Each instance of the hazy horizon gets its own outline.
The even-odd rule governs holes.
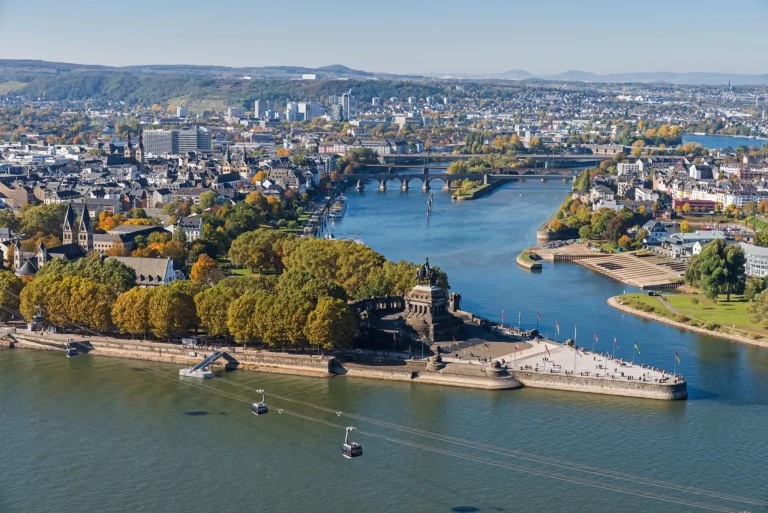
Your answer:
[[[496,74],[511,70],[525,70],[539,76],[578,70],[602,75],[641,72],[765,74],[768,38],[758,37],[768,19],[768,0],[744,0],[738,9],[727,9],[719,2],[705,0],[687,5],[650,0],[641,8],[597,0],[586,6],[562,0],[551,0],[545,12],[528,2],[487,2],[483,7],[450,0],[439,5],[395,0],[382,7],[341,0],[328,5],[299,0],[287,11],[282,4],[255,5],[244,0],[230,0],[224,9],[215,9],[207,2],[168,0],[162,3],[139,0],[128,3],[93,4],[83,0],[60,1],[40,0],[32,11],[22,0],[0,0],[0,57],[115,66],[162,64],[216,65],[234,67],[295,66],[315,68],[335,64],[361,70],[399,74]]]

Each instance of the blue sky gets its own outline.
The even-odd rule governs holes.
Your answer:
[[[25,58],[108,65],[154,64],[213,64],[233,66],[297,65],[312,67],[338,63],[359,69],[398,73],[490,73],[522,68],[534,73],[555,73],[572,69],[603,73],[639,71],[702,71],[744,73],[768,73],[768,0],[677,0],[632,2],[599,0],[504,1],[338,0],[245,1],[155,0],[112,1],[82,0],[0,0],[0,58]]]

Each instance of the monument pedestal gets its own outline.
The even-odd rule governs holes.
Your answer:
[[[455,337],[460,338],[462,334],[463,321],[452,314],[448,294],[436,286],[418,285],[405,295],[405,321],[421,336],[426,337],[433,341],[441,341],[450,340]]]

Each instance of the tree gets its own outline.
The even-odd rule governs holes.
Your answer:
[[[682,233],[691,233],[692,229],[688,221],[682,221],[680,225],[680,229]]]
[[[67,208],[67,204],[61,203],[53,203],[51,204],[31,207],[23,211],[20,230],[24,233],[29,234],[34,234],[41,232],[46,235],[54,235],[60,239],[62,238],[63,226],[63,221]]]
[[[193,328],[197,321],[195,314],[195,307],[193,299],[183,292],[169,286],[160,286],[151,290],[149,302],[149,314],[148,319],[151,331],[156,337],[163,338],[181,334]]]
[[[642,154],[644,146],[645,146],[645,141],[643,140],[636,140],[632,145],[632,154],[634,157],[638,157]]]
[[[112,309],[112,316],[114,324],[121,332],[136,335],[146,334],[150,330],[149,317],[149,306],[151,294],[151,289],[135,287],[121,294],[116,300]]]
[[[754,296],[754,297],[747,306],[747,311],[752,322],[760,324],[764,327],[768,327],[768,290],[765,290]]]
[[[447,169],[447,174],[451,175],[466,174],[469,172],[467,162],[462,160],[458,160],[451,163]]]
[[[743,288],[745,277],[744,271],[745,261],[744,253],[741,247],[737,245],[726,246],[725,240],[718,239],[705,245],[695,262],[692,260],[689,266],[693,265],[694,269],[690,273],[691,282],[695,279],[698,273],[698,281],[706,296],[710,299],[716,299],[719,292],[726,292],[728,302],[731,294]],[[689,279],[688,269],[685,278]]]
[[[171,240],[183,244],[187,244],[187,236],[180,224],[176,226],[176,227],[173,233]]]
[[[743,296],[746,301],[751,301],[760,293],[766,288],[766,284],[761,278],[751,277],[746,281]]]
[[[557,219],[554,219],[550,224],[550,230],[556,233],[562,231],[564,227],[564,226],[563,222]]]
[[[197,294],[194,298],[197,314],[199,320],[201,325],[210,336],[226,336],[230,335],[227,325],[230,307],[243,293],[235,288],[227,286],[217,286],[205,290]]]
[[[216,262],[206,254],[204,253],[199,255],[197,261],[192,267],[190,273],[191,280],[196,281],[202,281],[210,285],[214,285],[223,278],[223,273]]]
[[[592,235],[592,231],[591,226],[587,225],[583,225],[579,230],[579,237],[584,240],[588,240],[590,239]]]
[[[754,240],[754,245],[761,247],[768,247],[768,231],[764,230],[755,233]]]
[[[618,240],[618,246],[619,246],[625,249],[630,249],[632,243],[632,239],[626,235],[622,235]]]
[[[23,283],[13,272],[7,271],[0,271],[0,303],[4,308],[0,309],[0,321],[5,322],[12,318],[11,313],[7,310],[19,311],[20,303],[20,297],[23,287]]]
[[[681,209],[683,213],[687,214],[691,212],[691,207],[689,203],[687,201],[682,207],[682,209]]]
[[[199,205],[202,210],[208,209],[216,205],[217,201],[217,196],[216,192],[212,191],[207,191],[200,194],[199,201]]]
[[[282,256],[282,245],[286,240],[290,240],[292,236],[274,230],[264,229],[260,229],[244,233],[233,241],[229,251],[229,257],[234,265],[249,268],[253,270],[262,270],[272,268],[282,272],[283,267]]]
[[[307,324],[307,338],[311,344],[325,348],[343,348],[351,346],[357,331],[357,322],[354,315],[343,301],[331,298],[321,298],[309,316]]]
[[[136,275],[134,270],[121,262],[112,258],[107,259],[102,261],[99,257],[89,257],[80,259],[73,263],[62,259],[54,259],[41,268],[36,275],[36,279],[48,275],[54,275],[60,277],[76,276],[89,279],[108,288],[116,298],[121,293],[136,286]]]

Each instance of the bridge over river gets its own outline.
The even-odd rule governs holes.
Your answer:
[[[355,183],[356,190],[364,190],[367,183],[378,182],[378,189],[382,191],[387,190],[387,183],[392,180],[400,180],[400,190],[405,191],[409,190],[411,182],[415,180],[421,183],[421,189],[426,192],[432,188],[431,183],[436,180],[442,182],[444,189],[456,188],[463,180],[481,181],[485,184],[500,181],[520,181],[528,179],[538,179],[542,181],[553,180],[561,180],[565,182],[572,180],[579,173],[566,170],[518,170],[493,174],[487,173],[450,174],[443,172],[434,173],[425,168],[423,173],[397,174],[392,173],[380,174],[369,174],[345,175],[341,178],[348,184]]]

